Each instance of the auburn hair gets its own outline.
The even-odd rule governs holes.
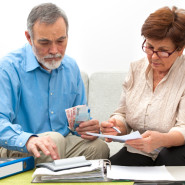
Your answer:
[[[179,50],[181,50],[185,45],[185,10],[183,9],[178,9],[177,7],[173,6],[171,10],[169,7],[164,7],[159,9],[153,13],[151,13],[144,23],[141,30],[141,35],[145,37],[150,39],[161,40],[169,37]]]

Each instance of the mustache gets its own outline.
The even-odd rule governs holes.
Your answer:
[[[62,58],[62,55],[60,54],[56,54],[52,55],[54,54],[50,54],[46,56],[45,55],[44,59],[51,59],[58,58]]]

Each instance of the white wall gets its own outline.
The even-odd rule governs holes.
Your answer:
[[[68,47],[66,53],[67,54],[76,59],[79,65],[80,69],[86,71],[90,74],[96,71],[106,71],[115,70],[128,71],[130,62],[138,59],[144,56],[144,54],[141,49],[141,45],[144,39],[140,35],[140,30],[144,21],[150,13],[164,6],[172,6],[174,5],[181,8],[185,8],[185,0],[53,0],[49,1],[43,0],[7,0],[0,4],[0,22],[1,26],[0,31],[0,49],[1,47],[0,57],[12,50],[21,47],[26,41],[24,34],[26,27],[26,19],[31,9],[36,5],[45,2],[53,2],[62,8],[67,14],[69,21],[69,38]]]

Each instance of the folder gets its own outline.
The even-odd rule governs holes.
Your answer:
[[[34,157],[32,156],[28,156],[30,157],[20,158],[0,158],[0,179],[19,173],[30,170],[34,168]]]

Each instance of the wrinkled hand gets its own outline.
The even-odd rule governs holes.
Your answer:
[[[132,147],[144,152],[149,153],[158,148],[162,146],[163,136],[163,134],[159,132],[155,131],[146,131],[146,132],[142,134],[142,139],[129,140],[125,142],[127,144],[131,146],[132,146]]]
[[[101,123],[101,125],[100,129],[102,133],[102,134],[107,135],[116,135],[114,136],[119,135],[123,135],[119,133],[112,128],[113,126],[117,128],[122,132],[123,130],[123,123],[120,121],[113,118],[108,119],[110,120]],[[107,142],[111,142],[113,140],[109,138],[105,138],[106,143]]]
[[[50,137],[51,136],[45,136],[37,137],[33,136],[29,138],[26,144],[26,145],[28,152],[34,154],[35,157],[39,158],[40,156],[39,150],[40,151],[42,151],[45,155],[50,156],[54,160],[59,159],[59,155],[58,152],[57,147]]]
[[[98,138],[95,136],[91,136],[86,134],[86,132],[99,133],[100,131],[99,121],[97,120],[91,119],[93,120],[91,120],[84,122],[80,123],[79,127],[76,128],[76,131],[79,132],[77,133],[81,135],[81,138],[90,140],[94,140]]]

